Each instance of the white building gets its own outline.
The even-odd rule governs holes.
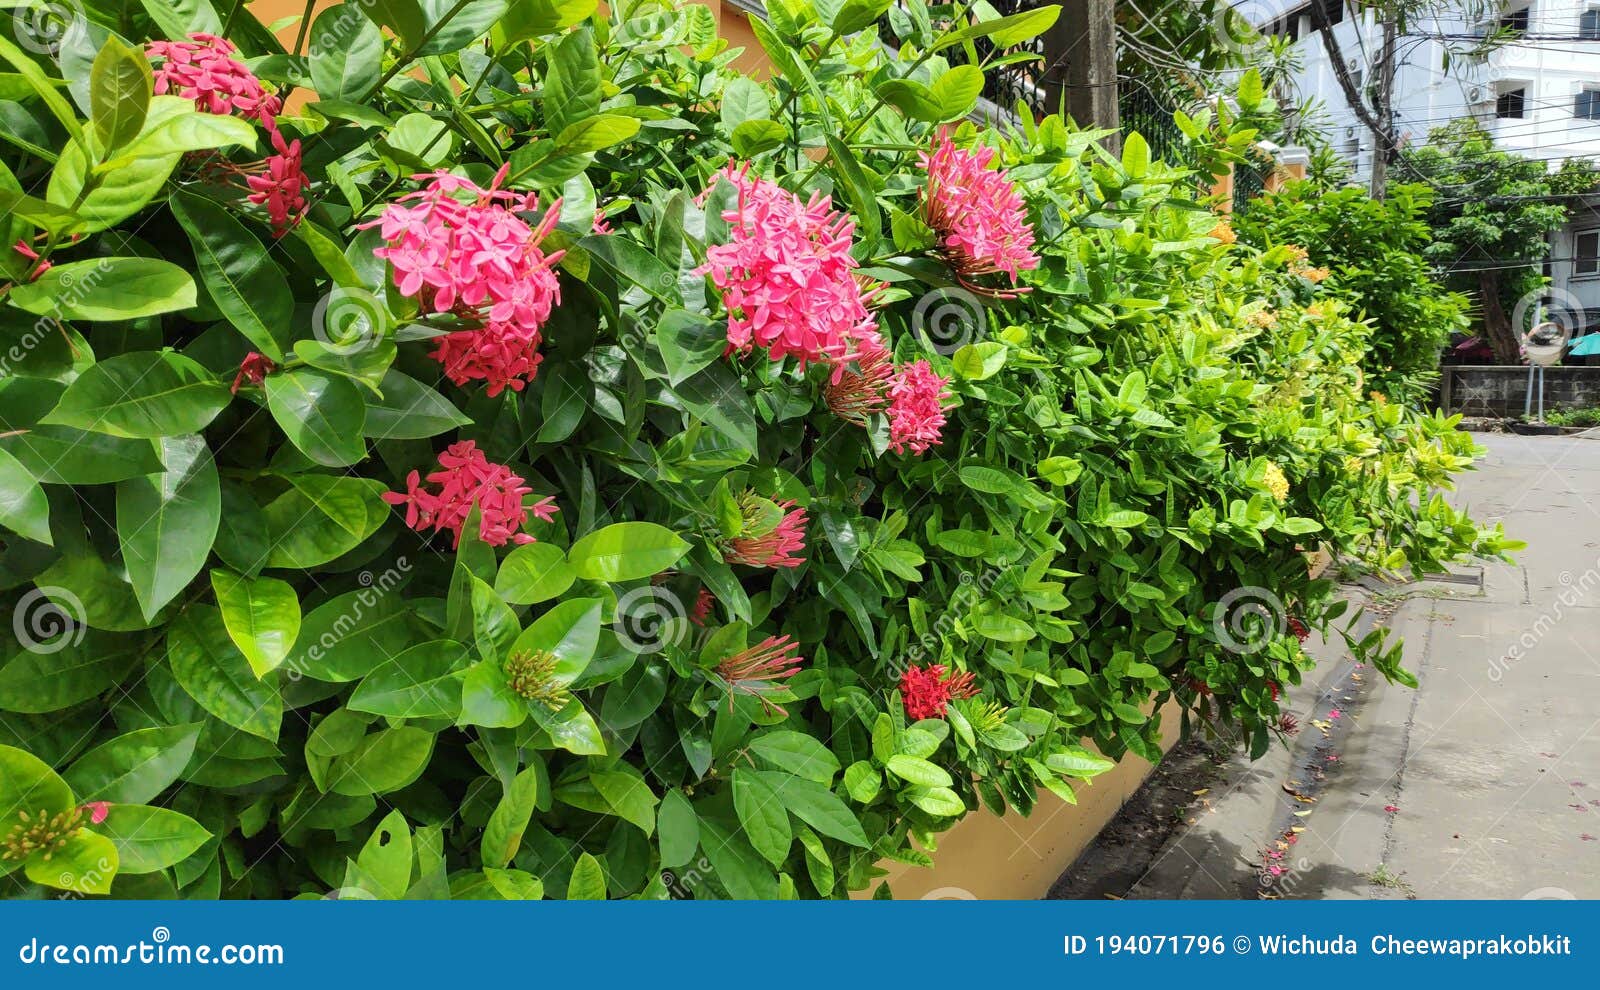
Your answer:
[[[1568,158],[1590,158],[1600,164],[1600,0],[1508,0],[1481,20],[1463,13],[1414,19],[1398,37],[1393,107],[1396,130],[1406,143],[1425,143],[1429,131],[1462,117],[1476,117],[1504,149],[1551,162],[1552,169]],[[1370,175],[1374,138],[1348,106],[1325,47],[1312,24],[1309,4],[1293,0],[1249,0],[1252,6],[1239,9],[1265,30],[1296,39],[1303,66],[1295,81],[1298,97],[1318,97],[1324,106],[1324,130],[1333,147],[1354,165],[1359,179]],[[1556,288],[1571,292],[1586,311],[1588,324],[1600,324],[1600,201],[1579,210],[1570,226],[1554,235],[1548,271]],[[1382,49],[1382,27],[1371,9],[1353,17],[1341,0],[1314,0],[1324,4],[1351,77],[1363,88],[1376,83],[1374,66]],[[1478,59],[1464,55],[1497,25],[1517,32],[1517,37]],[[1274,13],[1266,13],[1265,3],[1277,3]]]

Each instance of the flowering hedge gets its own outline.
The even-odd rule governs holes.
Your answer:
[[[874,887],[885,859],[926,864],[940,832],[977,807],[1029,811],[1044,788],[1064,799],[1126,752],[1159,756],[1160,706],[1172,699],[1264,749],[1282,732],[1307,630],[1341,630],[1343,605],[1304,566],[1312,544],[1395,571],[1508,548],[1436,496],[1473,453],[1454,425],[1369,398],[1358,369],[1368,331],[1320,293],[1292,246],[1247,250],[1134,135],[1118,161],[1056,117],[999,130],[970,125],[984,69],[952,58],[978,36],[1004,51],[1051,26],[1054,7],[1019,14],[863,0],[773,3],[755,33],[776,69],[767,83],[740,75],[706,8],[644,1],[602,17],[591,0],[393,0],[325,9],[289,51],[245,13],[223,20],[208,3],[95,3],[66,26],[42,17],[0,47],[18,100],[2,116],[6,358],[0,383],[0,571],[15,634],[0,669],[0,885],[121,896],[604,897],[837,896]],[[1182,124],[1214,156],[1249,140],[1205,114]],[[1403,681],[1396,646],[1375,633],[1351,645]],[[887,54],[871,26],[885,15],[906,45]]]

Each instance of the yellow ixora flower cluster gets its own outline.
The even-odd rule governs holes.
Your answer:
[[[1290,489],[1289,483],[1282,469],[1273,462],[1268,462],[1264,475],[1263,483],[1275,500],[1281,503],[1287,499]]]

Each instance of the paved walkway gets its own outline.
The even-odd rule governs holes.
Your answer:
[[[1401,596],[1377,594],[1370,604],[1407,643],[1407,665],[1421,680],[1417,691],[1384,683],[1380,676],[1324,645],[1315,696],[1303,685],[1295,700],[1304,726],[1293,752],[1277,751],[1255,764],[1235,763],[1189,806],[1185,822],[1126,896],[1182,898],[1278,896],[1301,898],[1600,898],[1600,441],[1579,438],[1480,435],[1490,454],[1462,482],[1456,501],[1529,543],[1514,565],[1491,564],[1462,574],[1471,583],[1423,582]]]

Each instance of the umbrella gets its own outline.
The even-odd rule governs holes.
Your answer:
[[[1571,348],[1569,356],[1578,357],[1600,355],[1600,333],[1591,333],[1578,339]]]

